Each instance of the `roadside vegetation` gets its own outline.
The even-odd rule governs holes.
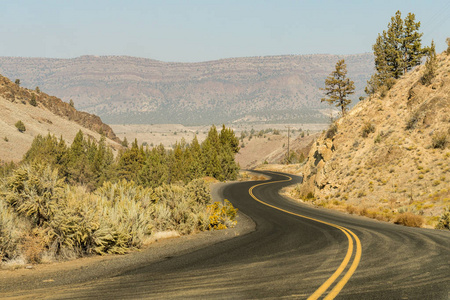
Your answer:
[[[84,137],[81,130],[69,147],[64,140],[49,135],[36,137],[20,164],[3,164],[0,169],[0,256],[2,262],[37,263],[79,257],[92,254],[122,254],[134,249],[140,248],[151,241],[153,235],[158,232],[175,231],[179,234],[187,234],[206,230],[223,229],[235,225],[236,210],[228,201],[212,203],[207,177],[219,180],[235,180],[239,171],[233,157],[238,151],[238,141],[232,130],[223,127],[220,134],[214,126],[209,131],[207,139],[201,144],[195,139],[189,144],[183,141],[169,151],[163,147],[145,148],[134,141],[129,148],[124,148],[115,158],[103,139],[98,142]]]

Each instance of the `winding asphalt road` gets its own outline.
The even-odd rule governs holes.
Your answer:
[[[193,251],[124,270],[110,277],[84,283],[44,298],[132,299],[150,298],[237,299],[345,299],[450,299],[450,232],[427,229],[408,228],[327,210],[314,208],[285,199],[278,193],[281,188],[300,181],[300,177],[289,176],[278,173],[267,173],[272,179],[265,182],[247,182],[225,185],[220,192],[223,198],[229,200],[256,223],[256,231],[205,247],[200,247]]]

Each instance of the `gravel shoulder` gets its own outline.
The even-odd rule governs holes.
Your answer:
[[[86,257],[70,261],[36,265],[29,265],[25,268],[10,270],[0,270],[0,298],[11,297],[30,297],[30,292],[40,297],[50,293],[52,289],[59,289],[65,285],[82,284],[86,282],[107,277],[112,277],[124,271],[148,264],[168,259],[188,253],[234,237],[247,234],[255,230],[255,223],[248,217],[242,213],[238,212],[237,219],[237,225],[233,228],[216,231],[208,231],[180,237],[159,240],[138,251],[134,251],[125,255],[111,255]],[[217,183],[212,186],[212,193],[214,201],[222,201],[220,195],[223,188],[230,183]]]

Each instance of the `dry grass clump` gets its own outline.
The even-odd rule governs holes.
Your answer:
[[[423,217],[414,214],[410,212],[407,212],[400,214],[394,219],[394,223],[406,226],[413,227],[420,227],[423,225],[424,221]]]
[[[226,228],[235,225],[236,209],[227,201],[224,206],[220,203],[212,203],[208,184],[203,179],[197,179],[184,186],[180,185],[164,185],[154,189],[146,188],[125,180],[116,183],[106,182],[93,193],[87,192],[86,188],[66,185],[50,167],[38,164],[22,166],[9,176],[1,186],[0,201],[0,260],[5,261],[23,257],[27,262],[37,263],[44,259],[48,260],[74,258],[89,254],[102,254],[111,253],[122,254],[142,246],[151,239],[152,234],[163,231],[175,231],[181,234],[186,234],[197,231]]]
[[[329,139],[332,139],[336,134],[338,130],[338,128],[336,124],[337,123],[332,123],[329,128],[326,132],[325,137]]]
[[[368,137],[370,133],[376,132],[375,131],[375,126],[370,122],[365,122],[362,128],[361,135],[364,138]]]
[[[436,132],[432,137],[432,147],[436,149],[439,149],[437,148],[444,150],[449,142],[450,144],[450,139],[449,134],[450,130],[449,128],[448,132],[442,131]]]

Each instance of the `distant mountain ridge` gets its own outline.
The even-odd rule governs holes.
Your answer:
[[[163,62],[149,59],[123,56],[84,56],[72,59],[0,57],[0,72],[6,76],[20,79],[23,86],[34,88],[38,86],[42,89],[67,101],[72,98],[77,108],[98,115],[107,123],[167,123],[202,124],[240,121],[287,122],[322,122],[328,119],[329,105],[320,102],[323,93],[318,89],[324,86],[324,79],[334,68],[335,63],[343,57],[347,63],[348,75],[356,84],[355,100],[363,93],[363,89],[373,70],[373,54],[366,53],[353,55],[297,55],[233,58],[197,63],[179,63]]]

